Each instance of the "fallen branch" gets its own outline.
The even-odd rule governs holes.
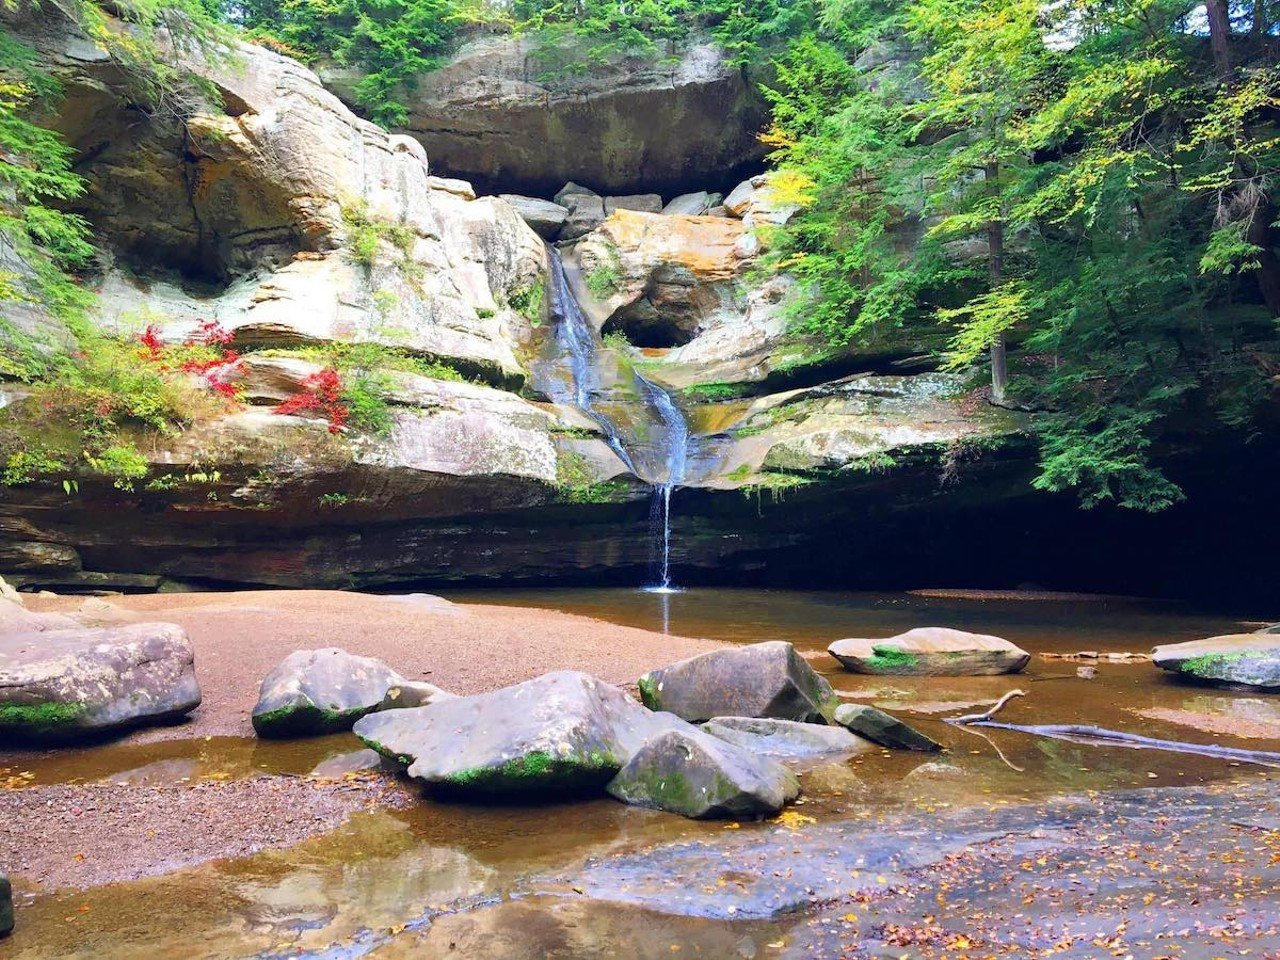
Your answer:
[[[1014,698],[1026,696],[1025,692],[1019,689],[1015,689],[1005,694],[989,709],[983,713],[965,715],[949,719],[947,722],[958,725],[969,725],[989,721]]]
[[[989,720],[977,720],[969,723],[987,728],[1009,730],[1048,738],[1099,746],[1113,746],[1137,749],[1151,749],[1205,756],[1272,767],[1280,767],[1280,752],[1259,751],[1153,738],[1096,727],[1070,724],[1042,725],[1025,725],[1002,723]]]

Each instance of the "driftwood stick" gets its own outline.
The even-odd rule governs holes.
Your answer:
[[[1280,752],[1261,751],[1152,738],[1108,729],[1074,724],[1030,725],[1009,724],[988,720],[970,722],[986,728],[1009,730],[1048,738],[1099,746],[1111,746],[1138,749],[1151,749],[1206,756],[1225,760],[1280,767]]]
[[[1008,767],[1016,772],[1021,773],[1025,772],[1025,768],[1017,765],[1009,760],[995,741],[978,729],[974,729],[971,725],[962,725],[961,728],[966,733],[977,736],[986,741],[994,750],[1000,760]]]
[[[1014,698],[1026,696],[1025,692],[1019,689],[1015,689],[1005,694],[986,712],[975,714],[971,714],[950,718],[947,722],[958,725],[966,725],[989,721]]]

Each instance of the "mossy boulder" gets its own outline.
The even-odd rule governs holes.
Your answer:
[[[485,694],[440,700],[428,706],[374,713],[355,723],[354,732],[368,746],[405,767],[407,773],[436,791],[466,795],[526,796],[585,793],[601,790],[648,740],[681,724],[676,718],[650,712],[615,687],[583,673],[562,670]]]
[[[848,638],[836,641],[827,650],[845,669],[856,673],[910,676],[968,676],[993,675],[1020,672],[1030,660],[1030,654],[1003,638],[938,627],[915,628],[895,637],[883,639]]]
[[[829,683],[814,671],[789,642],[767,641],[760,643],[706,653],[645,674],[636,682],[645,705],[654,710],[670,712],[690,722],[702,722],[717,717],[762,717],[827,724],[839,701]]]
[[[357,720],[381,706],[390,688],[406,683],[405,679],[381,660],[354,655],[337,647],[293,652],[263,679],[251,721],[257,734],[265,738],[284,738],[322,735],[351,729]]]
[[[876,744],[893,749],[923,752],[936,752],[942,750],[941,744],[898,719],[872,706],[859,704],[843,704],[835,710],[834,721],[851,732]]]
[[[73,740],[129,727],[177,720],[200,704],[201,697],[194,671],[194,652],[183,628],[168,623],[142,623],[103,628],[70,628],[0,633],[0,739],[48,742]]]
[[[642,746],[609,784],[607,792],[626,803],[668,811],[692,818],[749,818],[772,814],[799,795],[799,786],[794,774],[780,763],[692,729],[667,731]]]
[[[1280,635],[1260,633],[1221,636],[1181,643],[1157,646],[1153,651],[1153,660],[1156,666],[1189,679],[1218,685],[1237,686],[1280,692]]]
[[[14,909],[12,899],[12,891],[10,882],[6,874],[0,873],[0,938],[7,937],[13,930],[15,923]]]
[[[755,755],[783,759],[804,760],[836,754],[855,754],[871,749],[866,741],[839,727],[768,718],[734,717],[716,717],[701,726],[704,731],[717,738],[745,749]],[[837,708],[834,716],[838,717],[841,708]]]

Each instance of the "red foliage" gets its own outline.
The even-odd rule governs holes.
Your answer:
[[[143,359],[158,366],[162,372],[170,372],[175,361],[180,371],[200,378],[209,389],[229,399],[234,399],[237,389],[234,381],[243,371],[243,363],[238,352],[228,348],[234,339],[234,333],[217,322],[198,319],[196,328],[183,342],[180,348],[168,348],[162,340],[159,328],[152,323],[139,335],[140,355]]]
[[[351,412],[341,398],[344,389],[339,372],[332,368],[327,368],[302,380],[302,391],[287,398],[274,409],[277,414],[288,415],[309,412],[318,413],[328,421],[330,433],[339,433],[347,424]]]
[[[145,359],[152,362],[158,362],[162,359],[165,347],[158,327],[154,324],[149,324],[139,336],[139,342],[141,346],[140,355]]]

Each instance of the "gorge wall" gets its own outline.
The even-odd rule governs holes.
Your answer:
[[[132,485],[95,473],[73,449],[63,471],[0,487],[0,575],[29,589],[159,589],[186,584],[363,587],[440,582],[644,582],[654,557],[647,529],[651,492],[627,467],[596,421],[541,387],[554,336],[544,224],[519,198],[477,197],[473,184],[435,175],[437,166],[494,190],[548,200],[570,179],[605,193],[659,194],[633,210],[584,189],[564,212],[600,208],[580,235],[559,244],[570,286],[602,341],[597,356],[598,404],[637,450],[656,441],[635,373],[670,390],[692,428],[688,467],[673,502],[673,560],[679,581],[860,588],[934,585],[1051,587],[1159,594],[1254,595],[1274,587],[1268,565],[1250,559],[1277,520],[1274,447],[1228,448],[1190,428],[1172,469],[1190,499],[1159,517],[1077,509],[1072,499],[1033,491],[1034,452],[1024,415],[973,401],[961,376],[936,372],[923,344],[902,338],[869,348],[823,353],[787,332],[787,276],[758,277],[759,226],[788,216],[762,177],[724,188],[758,167],[762,108],[749,81],[712,48],[695,44],[661,75],[622,62],[551,90],[529,78],[528,52],[509,40],[471,48],[419,86],[410,124],[426,148],[360,119],[306,67],[258,47],[242,47],[235,67],[203,67],[221,101],[184,118],[140,111],[113,61],[57,17],[4,15],[68,92],[54,123],[76,150],[89,190],[74,206],[93,223],[102,254],[86,282],[99,292],[92,322],[125,339],[146,323],[175,343],[208,320],[231,332],[244,359],[236,374],[239,403],[211,408],[176,435],[138,434],[147,474]],[[402,360],[379,372],[390,421],[381,432],[336,431],[321,417],[275,411],[324,368],[315,348],[369,343]],[[64,442],[37,385],[0,381],[2,454]],[[70,334],[31,307],[24,323],[56,346]],[[694,185],[729,194],[682,211],[672,195]]]

